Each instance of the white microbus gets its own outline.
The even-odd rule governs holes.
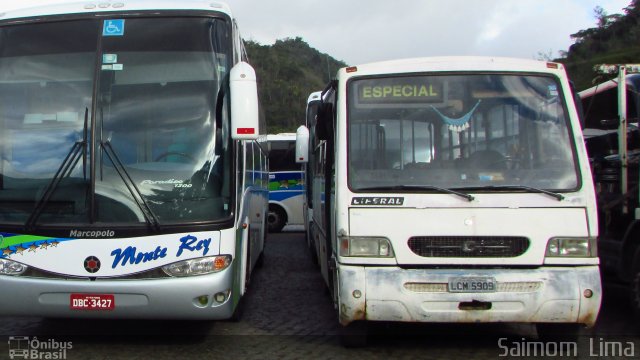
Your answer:
[[[313,186],[313,238],[322,274],[332,294],[345,335],[366,335],[366,321],[445,322],[512,322],[537,324],[539,331],[578,330],[577,324],[592,326],[598,314],[602,295],[596,248],[597,224],[594,190],[579,121],[569,84],[562,64],[503,58],[447,57],[390,61],[340,69],[336,78],[323,93],[311,142]],[[344,336],[342,340],[357,342],[367,338]]]
[[[302,165],[297,163],[295,156],[296,135],[293,133],[284,133],[280,134],[267,134],[269,156],[269,211],[267,221],[269,232],[279,232],[286,226],[300,226],[304,225],[303,207],[305,187],[304,180],[304,175]]]
[[[266,130],[259,116],[255,72],[246,61],[246,53],[229,6],[213,1],[122,1],[116,2],[84,2],[33,8],[0,15],[0,289],[0,315],[186,319],[222,319],[239,316],[239,305],[255,265],[260,264],[266,234],[267,188]]]

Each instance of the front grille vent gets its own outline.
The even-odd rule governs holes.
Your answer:
[[[516,257],[525,253],[529,246],[529,240],[524,237],[481,236],[430,236],[428,237],[413,237],[409,239],[408,244],[409,248],[416,254],[423,257],[452,257],[459,258]]]
[[[48,279],[71,280],[87,280],[94,279],[98,281],[111,280],[131,280],[154,279],[172,278],[168,275],[161,268],[157,268],[133,274],[104,278],[95,278],[88,274],[84,277],[64,275],[50,272],[32,267],[29,267],[20,277]]]

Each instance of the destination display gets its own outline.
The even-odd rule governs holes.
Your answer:
[[[445,92],[443,80],[435,77],[419,76],[421,77],[392,77],[386,78],[364,79],[356,81],[353,86],[357,94],[357,104],[422,104],[426,103],[431,104],[443,102]]]

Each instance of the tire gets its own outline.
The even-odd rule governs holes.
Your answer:
[[[363,347],[367,345],[368,329],[368,323],[365,321],[355,321],[346,326],[341,326],[339,335],[341,344],[345,347],[352,348]]]
[[[636,256],[636,260],[633,266],[633,274],[631,279],[629,292],[630,294],[630,303],[632,310],[634,316],[637,321],[640,321],[640,256]]]
[[[255,267],[256,269],[260,269],[264,267],[264,250],[260,255],[256,262]]]
[[[269,210],[267,217],[268,232],[280,232],[286,224],[287,220],[287,216],[283,209],[278,206],[270,205]]]
[[[262,242],[263,240],[263,247],[262,252],[261,252],[255,265],[255,268],[263,268],[264,265],[265,249],[267,242],[267,219],[265,219],[264,222],[263,227],[264,225],[263,237]]]
[[[238,322],[241,320],[244,313],[245,305],[245,299],[248,293],[249,289],[249,285],[251,274],[250,269],[251,271],[250,260],[250,253],[251,252],[247,251],[247,260],[245,266],[246,271],[245,274],[245,278],[244,293],[241,295],[237,305],[232,315],[229,320],[232,322]]]
[[[242,319],[244,313],[245,307],[245,295],[241,296],[237,305],[232,315],[229,319],[228,321],[233,322],[240,322]]]
[[[316,242],[314,233],[313,229],[314,223],[312,222],[307,223],[308,229],[306,232],[306,236],[307,246],[313,264],[316,268],[320,268],[320,264],[318,255],[316,247]]]

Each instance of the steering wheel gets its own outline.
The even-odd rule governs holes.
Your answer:
[[[168,157],[169,156],[180,156],[189,160],[189,162],[195,163],[196,162],[194,158],[190,155],[182,152],[169,151],[161,154],[154,159],[154,162],[158,162]]]

